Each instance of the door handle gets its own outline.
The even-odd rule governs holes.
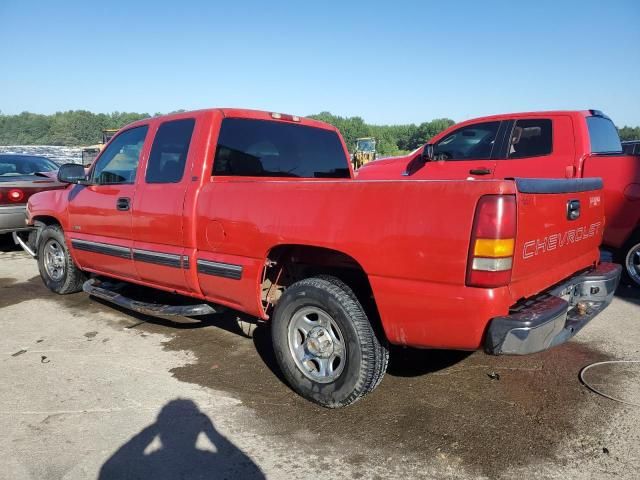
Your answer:
[[[127,197],[122,197],[117,199],[116,206],[117,210],[122,211],[128,211],[130,208],[130,199]]]
[[[491,170],[486,168],[479,168],[477,169],[471,169],[469,172],[470,174],[475,175],[487,175],[491,173]]]

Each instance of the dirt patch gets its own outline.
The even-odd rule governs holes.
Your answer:
[[[393,349],[389,372],[378,389],[368,397],[346,409],[329,410],[318,407],[302,399],[286,386],[277,367],[271,346],[269,328],[263,325],[255,329],[252,341],[242,336],[235,312],[228,312],[206,320],[201,327],[215,324],[218,328],[167,329],[167,323],[150,319],[136,328],[173,335],[165,347],[170,350],[189,350],[197,356],[197,363],[174,369],[172,373],[180,380],[232,393],[263,418],[272,434],[291,437],[293,441],[315,447],[330,432],[335,445],[345,450],[345,458],[355,463],[365,461],[359,451],[373,451],[383,446],[387,456],[413,455],[426,460],[440,460],[494,478],[506,470],[540,461],[556,461],[562,446],[577,445],[572,452],[574,458],[603,454],[598,434],[607,424],[615,408],[610,405],[595,412],[600,402],[578,382],[577,374],[588,363],[609,359],[606,355],[574,341],[544,353],[525,357],[492,357],[481,353],[400,349]]]

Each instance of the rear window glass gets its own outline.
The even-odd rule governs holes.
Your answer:
[[[171,121],[161,124],[156,134],[152,148],[147,169],[146,178],[146,183],[177,183],[182,179],[184,171],[191,138],[195,123],[195,119],[183,119],[181,120]]]
[[[586,118],[590,139],[592,153],[618,153],[622,152],[622,148],[618,133],[613,123],[610,119],[596,116],[592,116]]]
[[[228,118],[223,120],[219,136],[214,162],[213,174],[223,176],[299,177],[304,178],[346,178],[350,176],[347,158],[337,133],[333,131],[296,124],[274,121]]]
[[[37,172],[47,172],[57,170],[58,166],[53,162],[45,158],[33,156],[5,155],[0,155],[0,176],[15,176],[32,175]]]

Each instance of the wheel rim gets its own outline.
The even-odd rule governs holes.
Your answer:
[[[626,257],[626,263],[625,261],[627,271],[632,280],[637,284],[640,285],[640,242],[630,249]]]
[[[344,338],[338,324],[328,313],[317,307],[303,307],[294,313],[289,323],[288,332],[288,341],[290,352],[298,368],[307,378],[320,383],[329,383],[337,379],[342,372],[346,363],[346,351]]]
[[[61,246],[56,240],[49,239],[44,246],[44,265],[47,275],[54,281],[59,281],[64,278],[66,267],[66,257],[64,249]]]

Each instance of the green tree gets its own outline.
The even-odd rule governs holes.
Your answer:
[[[625,126],[619,130],[619,136],[622,141],[635,140],[640,140],[640,127],[631,127]]]

